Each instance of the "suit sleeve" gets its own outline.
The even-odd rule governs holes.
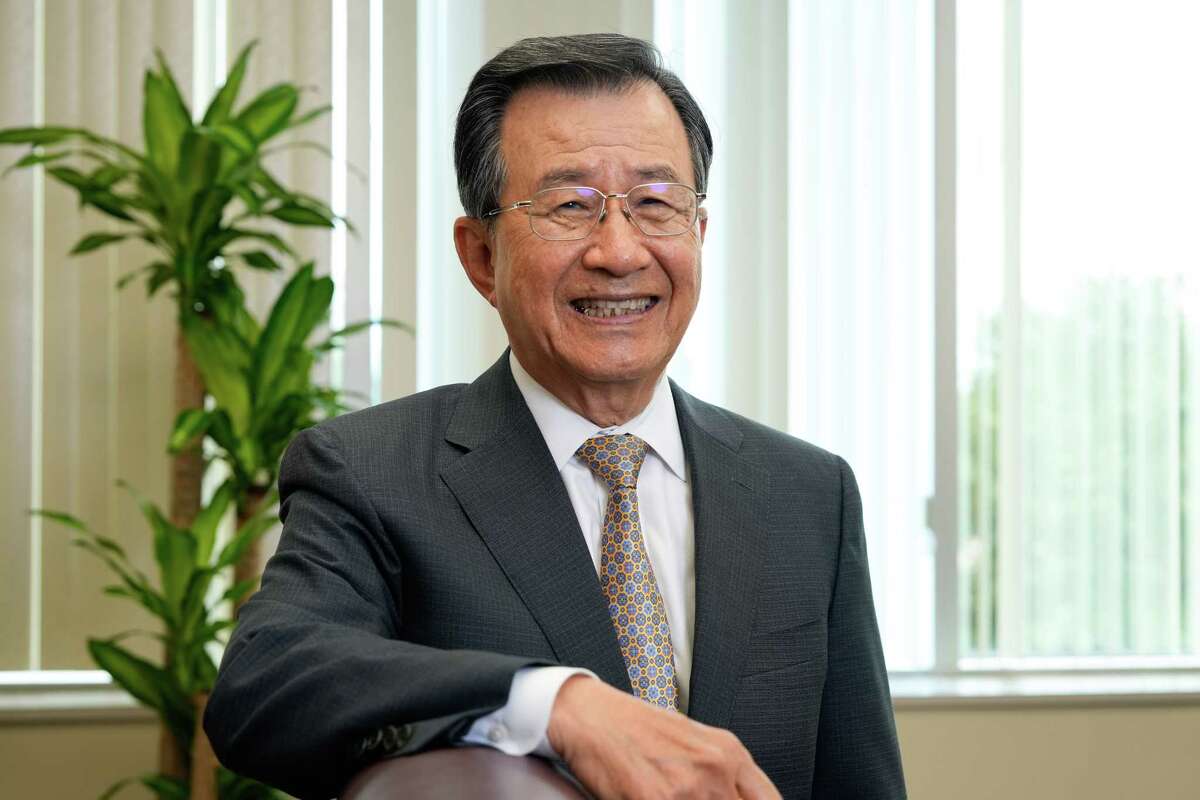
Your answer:
[[[375,759],[453,744],[464,734],[474,719],[504,705],[515,671],[537,661],[482,651],[444,651],[401,640],[403,612],[399,590],[403,564],[339,447],[335,434],[320,426],[300,434],[287,451],[280,473],[282,532],[279,548],[264,572],[261,589],[242,608],[237,627],[224,656],[203,724],[223,765],[303,798],[327,798],[338,794],[351,777]]]
[[[827,675],[820,714],[813,790],[812,797],[821,799],[892,800],[906,795],[885,663],[872,599],[860,495],[851,467],[839,458],[842,482],[842,517],[837,574],[829,611]]]

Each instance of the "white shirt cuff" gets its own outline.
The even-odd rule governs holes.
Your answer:
[[[476,720],[462,740],[464,743],[488,746],[510,755],[521,756],[532,754],[549,758],[558,758],[557,754],[550,745],[547,734],[550,717],[558,691],[568,678],[581,674],[596,677],[590,670],[580,668],[553,666],[522,668],[515,673],[506,705],[495,711]]]

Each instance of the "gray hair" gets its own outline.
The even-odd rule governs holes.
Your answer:
[[[700,108],[680,79],[664,66],[661,54],[652,43],[615,33],[599,33],[568,36],[526,38],[501,51],[475,73],[458,112],[454,144],[454,156],[460,200],[467,214],[478,219],[496,207],[507,175],[501,151],[501,125],[508,102],[520,89],[545,85],[573,93],[623,90],[642,82],[653,82],[663,91],[678,113],[688,138],[697,191],[704,192],[713,149],[711,132]]]

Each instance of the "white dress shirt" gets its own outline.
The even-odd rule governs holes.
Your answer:
[[[535,381],[510,352],[509,366],[562,478],[595,567],[599,571],[603,520],[609,494],[608,487],[574,453],[588,438],[600,434],[631,433],[646,441],[648,447],[637,485],[640,518],[647,550],[668,616],[681,711],[688,709],[695,606],[694,556],[694,521],[686,461],[671,389],[665,375],[660,377],[647,408],[625,424],[602,429],[572,410]],[[558,689],[573,674],[593,674],[584,669],[567,666],[524,668],[515,674],[506,706],[475,721],[463,742],[490,746],[513,755],[555,755],[545,735]]]

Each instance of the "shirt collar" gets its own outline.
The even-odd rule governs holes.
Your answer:
[[[657,382],[649,404],[636,417],[621,425],[603,428],[578,414],[534,380],[521,365],[515,355],[510,350],[509,363],[513,378],[546,442],[557,469],[561,471],[585,440],[597,434],[630,433],[640,437],[658,455],[677,478],[687,483],[686,462],[671,387],[664,373]]]

